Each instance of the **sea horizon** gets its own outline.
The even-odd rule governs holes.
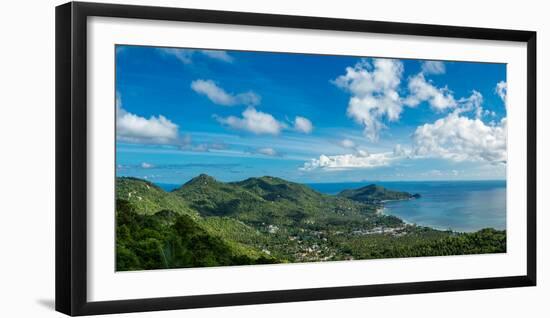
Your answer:
[[[377,184],[408,183],[450,183],[469,182],[473,183],[478,182],[497,182],[506,183],[507,179],[467,179],[453,180],[449,179],[443,180],[373,180],[351,181],[325,182],[304,182],[288,180],[284,178],[276,177],[291,182],[306,185],[322,193],[331,194],[331,193],[322,190],[322,185],[345,185],[343,184],[364,186],[372,184]],[[134,178],[142,179],[150,182],[169,192],[183,185],[194,178],[192,178],[180,183],[162,182],[157,182],[149,180],[145,178],[136,177]],[[230,181],[218,180],[218,181],[226,183],[237,182],[242,181],[248,178]],[[135,176],[116,176],[119,177],[133,177]],[[264,178],[268,176],[260,176]]]

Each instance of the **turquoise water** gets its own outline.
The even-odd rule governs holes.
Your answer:
[[[405,191],[411,193],[419,193],[422,198],[413,200],[386,202],[384,213],[397,216],[407,222],[443,230],[450,229],[461,232],[470,232],[489,227],[501,230],[506,229],[506,181],[425,181],[403,182],[378,182],[348,183],[325,183],[309,184],[307,185],[320,192],[328,194],[336,194],[345,189],[357,188],[374,183],[392,190]],[[168,192],[180,186],[179,185],[165,184],[157,184]]]
[[[455,231],[466,232],[476,231],[480,229],[490,227],[501,230],[506,228],[506,181],[417,181],[413,182],[374,182],[389,189],[421,194],[421,199],[402,201],[386,202],[384,213],[397,216],[407,222],[439,229],[451,229]],[[335,194],[344,189],[356,188],[373,183],[368,181],[367,183],[353,183],[309,184],[313,188],[323,193]]]

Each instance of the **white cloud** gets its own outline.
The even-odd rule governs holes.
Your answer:
[[[422,73],[427,74],[435,74],[433,75],[444,74],[446,71],[445,65],[443,62],[439,61],[426,61],[424,62],[423,62],[421,67],[422,71]]]
[[[201,53],[211,58],[219,60],[230,63],[234,62],[233,61],[233,57],[228,54],[227,52],[219,50],[202,50]]]
[[[436,157],[448,159],[455,161],[470,161],[494,163],[506,163],[507,159],[506,148],[506,131],[507,129],[506,118],[502,119],[499,125],[489,126],[485,125],[480,119],[472,119],[461,116],[457,113],[453,112],[447,116],[438,120],[431,124],[425,124],[417,128],[413,136],[414,142],[414,155],[418,157]]]
[[[408,149],[405,149],[402,145],[398,144],[396,146],[395,144],[393,151],[393,155],[396,157],[410,157],[411,153],[412,152]]]
[[[397,121],[402,111],[402,104],[398,92],[403,70],[403,65],[399,60],[385,59],[373,59],[372,64],[367,60],[363,59],[353,67],[346,67],[346,74],[338,77],[333,83],[339,87],[348,91],[351,95],[348,106],[347,111],[348,116],[364,126],[364,135],[368,137],[372,142],[378,139],[380,130],[384,127],[382,120]]]
[[[282,129],[287,126],[277,120],[270,114],[258,111],[252,107],[248,107],[242,114],[242,118],[234,116],[224,117],[226,118],[215,116],[215,117],[219,122],[234,129],[243,130],[257,134],[265,134],[278,135]]]
[[[178,142],[178,126],[162,115],[154,116],[147,118],[128,112],[121,106],[120,97],[117,96],[116,107],[116,128],[117,140],[134,143],[153,144],[174,144]]]
[[[422,71],[407,80],[408,95],[400,98],[399,91],[403,70],[403,65],[399,60],[385,59],[373,59],[371,64],[368,59],[363,59],[353,67],[346,68],[346,74],[338,77],[333,83],[351,94],[347,110],[347,115],[364,126],[364,134],[370,141],[377,141],[381,130],[386,127],[384,121],[398,121],[405,106],[415,107],[424,102],[437,112],[442,112],[453,110],[456,116],[466,112],[472,112],[478,120],[484,116],[496,116],[496,112],[483,109],[483,96],[473,89],[471,96],[455,99],[452,91],[447,86],[438,87],[430,80],[426,79],[425,74],[444,74],[446,70],[444,62],[436,61],[426,61],[422,63]],[[506,82],[498,82],[495,92],[504,100],[506,96]]]
[[[204,95],[210,99],[213,103],[226,106],[243,105],[254,106],[259,104],[261,99],[260,96],[253,92],[247,92],[238,94],[234,94],[228,93],[222,88],[217,85],[214,81],[210,80],[205,80],[199,79],[191,82],[191,88],[199,94]]]
[[[379,167],[388,166],[393,160],[398,159],[391,152],[371,154],[365,151],[364,151],[353,154],[333,155],[333,156],[322,155],[317,159],[312,159],[304,164],[299,170],[308,171],[317,169],[330,170],[338,170],[361,169],[375,168]]]
[[[495,90],[496,94],[500,97],[503,102],[505,103],[506,107],[508,107],[507,98],[507,84],[505,81],[501,81],[497,83]]]
[[[367,157],[371,154],[365,149],[361,149],[353,140],[347,139],[342,139],[338,144],[342,147],[348,149],[350,149],[354,151],[356,156],[363,157]]]
[[[142,162],[141,164],[141,168],[146,169],[153,168],[154,166],[155,165],[146,162]]]
[[[181,62],[185,64],[189,64],[192,63],[192,55],[194,54],[194,50],[183,49],[171,48],[158,48],[157,50],[163,54],[166,55],[172,56],[179,60]]]
[[[461,98],[456,102],[457,106],[454,111],[454,113],[459,114],[465,113],[472,112],[475,118],[481,119],[483,117],[488,116],[495,117],[496,115],[495,111],[490,111],[482,107],[484,101],[484,97],[479,91],[473,90],[470,96]]]
[[[268,147],[264,147],[266,148],[260,148],[256,150],[257,153],[262,154],[268,156],[278,156],[278,154],[276,150],[272,148]]]
[[[407,106],[414,107],[423,102],[428,102],[432,108],[438,111],[443,111],[449,108],[454,108],[457,104],[452,93],[447,87],[439,88],[435,87],[431,81],[427,81],[422,73],[419,73],[408,80],[408,87],[411,94],[403,101]]]
[[[367,150],[363,149],[356,149],[356,152],[357,156],[362,157],[366,157],[370,156],[370,154]]]
[[[473,111],[476,118],[480,118],[486,115],[490,114],[490,112],[484,110],[482,106],[483,102],[483,98],[482,94],[477,91],[473,90],[471,95],[469,97],[465,97],[461,98],[458,102],[459,107],[456,109],[456,113],[460,114],[460,113]]]
[[[198,53],[213,59],[229,63],[233,62],[233,58],[225,51],[213,50],[197,50],[191,49],[169,48],[158,48],[157,50],[163,54],[174,57],[184,64],[191,64],[193,61],[193,56]]]
[[[301,132],[307,134],[311,133],[313,129],[313,126],[310,120],[304,117],[298,116],[296,116],[295,119],[294,125],[294,129],[299,132]]]
[[[196,80],[191,83],[191,87],[194,91],[198,93],[206,96],[213,102],[217,104],[224,105],[235,105],[235,101],[234,96],[227,93],[221,88],[216,85],[212,80]]]
[[[355,142],[349,139],[344,139],[339,142],[339,145],[345,148],[355,148]]]
[[[250,106],[254,106],[259,105],[261,101],[261,97],[257,94],[251,91],[243,93],[240,93],[235,96],[235,99],[239,105],[240,104]]]

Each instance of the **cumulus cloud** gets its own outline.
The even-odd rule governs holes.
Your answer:
[[[217,121],[234,129],[247,131],[256,134],[265,134],[278,135],[282,129],[286,128],[286,125],[278,121],[270,114],[259,111],[252,107],[248,107],[242,114],[242,117],[231,116],[225,117],[214,116]]]
[[[348,104],[347,113],[348,116],[364,126],[364,135],[372,141],[378,140],[380,130],[384,127],[383,120],[393,121],[397,121],[402,111],[402,104],[398,91],[403,71],[403,65],[399,60],[385,59],[373,59],[371,64],[367,59],[363,59],[353,67],[346,67],[346,74],[338,77],[332,82],[337,86],[349,92],[351,96]]]
[[[470,96],[466,98],[461,98],[459,101],[460,108],[460,112],[465,111],[473,111],[475,115],[475,117],[479,119],[480,118],[488,113],[484,112],[482,105],[483,103],[483,97],[481,93],[477,91],[474,90]]]
[[[261,99],[259,95],[251,91],[243,93],[238,94],[234,94],[228,93],[222,88],[217,85],[214,81],[210,80],[205,80],[199,79],[191,82],[191,88],[197,93],[205,96],[209,99],[214,103],[220,105],[226,106],[243,105],[254,106],[259,104]]]
[[[410,149],[406,149],[406,148],[399,144],[398,144],[394,146],[393,153],[394,157],[398,158],[405,157],[411,157],[411,153]]]
[[[257,153],[268,156],[278,156],[278,152],[274,149],[269,147],[264,147],[266,148],[260,148],[256,150],[256,154]]]
[[[448,159],[455,161],[467,161],[495,163],[506,163],[507,159],[506,150],[506,131],[507,129],[506,118],[502,119],[498,125],[486,125],[479,119],[471,119],[460,115],[459,113],[454,112],[430,124],[425,124],[417,128],[413,136],[414,144],[414,155],[418,157],[436,157]]]
[[[444,62],[438,61],[426,61],[422,63],[422,70],[417,74],[408,78],[406,95],[400,96],[398,92],[403,91],[400,87],[403,71],[403,65],[399,60],[385,59],[363,59],[354,66],[346,68],[346,73],[340,76],[333,81],[335,85],[347,91],[351,94],[348,104],[347,115],[354,120],[364,126],[364,135],[371,141],[377,141],[381,130],[386,127],[387,122],[398,121],[405,106],[410,107],[416,107],[422,103],[426,103],[437,112],[445,112],[452,111],[457,115],[470,112],[478,119],[484,116],[497,116],[494,111],[485,110],[482,106],[483,102],[483,95],[473,89],[471,96],[455,99],[453,93],[447,86],[439,87],[425,76],[429,74],[444,74],[446,71]],[[496,85],[495,92],[505,101],[506,99],[506,82],[501,81]]]
[[[490,116],[495,117],[496,113],[483,108],[483,104],[484,100],[483,96],[479,91],[473,90],[470,96],[461,98],[457,102],[457,108],[453,111],[457,114],[467,113],[470,112],[474,114],[475,118],[480,119],[485,116]]]
[[[313,126],[310,120],[304,117],[298,116],[296,116],[294,123],[294,129],[299,132],[301,132],[307,134],[311,133],[313,129]]]
[[[432,82],[426,79],[423,73],[419,73],[408,80],[408,88],[410,93],[404,101],[407,106],[415,107],[422,102],[428,102],[431,107],[438,111],[443,111],[447,109],[455,107],[457,103],[454,98],[452,93],[447,87],[439,88],[435,86]]]
[[[162,115],[154,116],[147,118],[131,113],[122,108],[120,97],[117,95],[116,108],[116,128],[117,140],[133,143],[152,144],[174,144],[178,142],[178,125],[177,125]]]
[[[507,84],[505,81],[502,81],[498,82],[495,89],[495,93],[499,96],[504,103],[505,103],[506,107],[508,107],[507,98]]]
[[[396,146],[393,152],[389,152],[371,153],[364,149],[359,149],[351,140],[345,139],[340,142],[343,147],[353,149],[353,153],[334,155],[320,155],[319,158],[313,158],[306,162],[299,169],[303,171],[309,171],[319,169],[331,171],[343,170],[376,168],[380,167],[389,166],[392,162],[400,159],[409,157],[410,151],[403,148],[399,145]]]
[[[370,154],[365,151],[352,154],[334,155],[332,156],[322,155],[317,159],[312,159],[304,164],[299,170],[308,171],[317,169],[330,170],[336,170],[363,169],[374,168],[388,166],[393,160],[397,159],[392,152]]]
[[[233,59],[227,52],[218,50],[197,50],[191,49],[169,48],[158,48],[157,50],[162,54],[174,57],[184,64],[191,64],[193,61],[193,56],[196,54],[201,54],[210,58],[221,61],[230,63],[233,62]]]
[[[446,71],[445,65],[443,62],[439,61],[424,61],[421,67],[422,73],[427,74],[435,74],[433,75],[444,74]]]

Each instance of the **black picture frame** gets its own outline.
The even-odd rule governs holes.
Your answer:
[[[56,310],[69,315],[84,315],[242,305],[392,295],[528,286],[536,286],[536,32],[511,30],[357,20],[190,9],[177,8],[71,2],[56,7],[56,222]],[[493,40],[523,42],[527,44],[527,186],[527,259],[527,275],[518,276],[356,286],[238,293],[91,302],[87,301],[87,219],[86,215],[87,197],[87,69],[87,18],[92,16],[244,25],[376,33],[387,34]]]

